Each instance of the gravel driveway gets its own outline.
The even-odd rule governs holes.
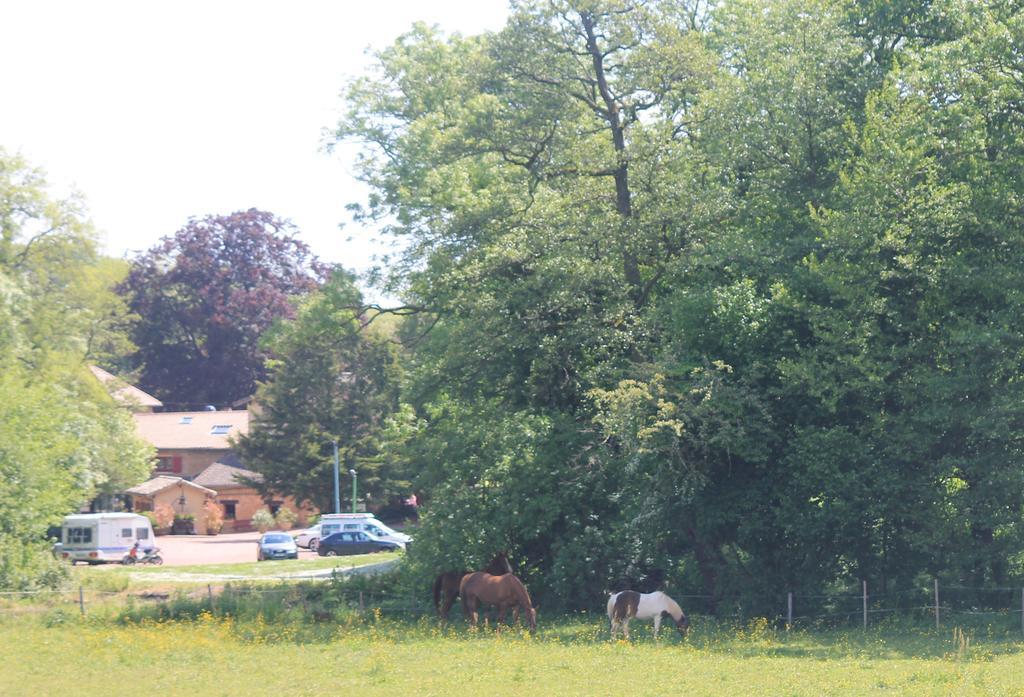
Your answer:
[[[252,562],[257,560],[257,542],[261,534],[257,532],[222,534],[213,536],[191,535],[169,535],[157,537],[155,541],[166,566],[174,566]],[[317,558],[316,553],[299,547],[300,558]]]

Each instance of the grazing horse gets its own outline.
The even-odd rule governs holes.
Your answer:
[[[614,640],[616,628],[622,628],[625,639],[629,638],[629,621],[633,618],[654,620],[654,636],[657,638],[663,615],[667,614],[672,617],[681,636],[685,638],[689,623],[688,619],[680,606],[665,593],[658,591],[647,594],[642,594],[635,591],[628,590],[610,595],[607,606],[607,612],[611,625],[611,635]]]
[[[463,577],[474,572],[468,570],[444,572],[437,577],[433,585],[434,602],[440,620],[445,621],[455,600],[460,594],[460,583]],[[497,576],[514,573],[505,551],[500,551],[495,556],[483,570],[489,574]]]
[[[476,572],[461,578],[460,590],[465,616],[475,628],[478,623],[478,606],[482,603],[498,606],[498,626],[504,621],[505,611],[510,607],[516,608],[520,617],[526,617],[530,630],[536,631],[536,613],[527,590],[518,577],[510,573],[498,576],[482,572]]]

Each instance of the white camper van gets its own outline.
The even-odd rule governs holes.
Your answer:
[[[141,552],[154,547],[154,535],[149,519],[141,515],[130,513],[97,513],[69,515],[65,517],[62,526],[59,556],[73,564],[79,561],[95,564],[106,562],[121,562],[138,540]]]
[[[347,513],[345,514],[322,514],[319,521],[320,531],[319,539],[324,539],[331,534],[343,531],[362,531],[382,540],[404,544],[411,542],[411,537],[403,533],[395,531],[381,522],[371,513]]]

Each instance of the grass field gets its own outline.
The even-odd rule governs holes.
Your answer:
[[[281,615],[274,621],[220,617],[201,610],[189,619],[157,621],[101,612],[83,618],[71,610],[28,616],[0,615],[0,696],[76,695],[335,695],[358,690],[358,695],[867,695],[1024,695],[1024,644],[1010,632],[978,627],[962,633],[894,626],[865,633],[858,630],[785,633],[757,621],[743,627],[721,626],[699,618],[686,641],[668,633],[657,643],[637,625],[632,642],[609,642],[603,617],[594,615],[542,620],[535,637],[517,630],[472,632],[458,625],[442,630],[429,617],[414,621],[389,620],[371,611],[321,623]]]
[[[307,559],[186,566],[162,566],[140,565],[130,567],[114,564],[99,566],[76,566],[71,568],[73,585],[89,589],[108,590],[120,590],[146,588],[161,585],[176,587],[220,581],[243,580],[257,580],[300,575],[337,568],[341,570],[386,562],[399,558],[399,553],[379,553],[373,554],[336,557],[320,557]]]

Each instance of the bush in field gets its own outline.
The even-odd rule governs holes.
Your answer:
[[[47,543],[25,544],[8,536],[0,534],[0,588],[15,590],[55,590],[67,585],[70,580],[69,566],[54,558],[50,552]]]
[[[290,508],[283,506],[278,510],[275,519],[278,528],[282,530],[289,530],[293,525],[297,518],[297,514]]]
[[[275,519],[272,513],[268,509],[264,508],[255,512],[251,520],[253,525],[259,532],[263,533],[269,530],[275,526]]]

